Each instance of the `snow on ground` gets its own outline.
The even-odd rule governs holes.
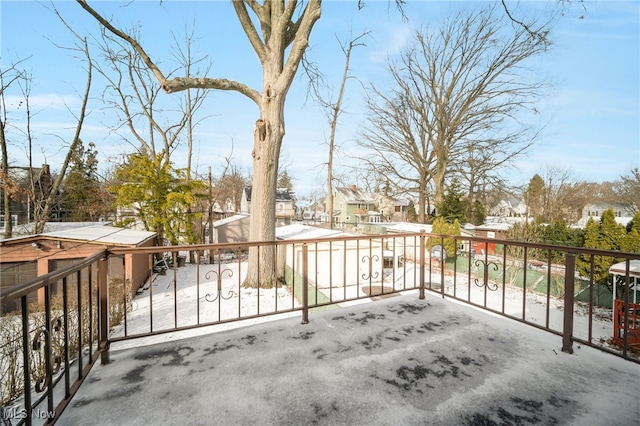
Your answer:
[[[243,288],[242,284],[247,268],[247,262],[233,262],[196,265],[191,264],[167,271],[166,275],[154,275],[152,287],[148,286],[133,299],[130,312],[127,313],[126,330],[127,335],[135,335],[207,323],[223,323],[201,328],[143,338],[149,344],[217,331],[272,320],[277,318],[301,316],[300,311],[291,311],[301,307],[299,294],[293,297],[290,287],[285,286],[269,289]],[[564,314],[563,299],[551,298],[548,303],[546,296],[529,292],[524,295],[522,289],[499,283],[494,291],[473,282],[469,283],[465,274],[458,274],[455,280],[452,274],[446,270],[444,277],[439,270],[433,270],[431,276],[432,290],[440,293],[443,280],[445,294],[500,312],[518,319],[523,319],[544,327],[548,324],[550,329],[561,332],[563,328]],[[392,287],[396,289],[414,288],[414,283],[419,275],[410,261],[401,267],[385,270],[383,281],[367,281],[354,285],[329,287],[319,283],[317,290],[342,306],[368,302],[371,291],[384,286],[386,291]],[[611,309],[594,308],[591,325],[591,331],[594,342],[604,342],[612,337]],[[589,322],[588,309],[577,304],[574,308],[574,336],[584,339],[589,337]],[[125,327],[124,322],[112,329],[111,338],[124,337]],[[125,347],[145,344],[138,340],[116,343]],[[432,292],[427,292],[428,297],[439,297]],[[363,298],[357,301],[345,301],[356,297]],[[256,317],[264,314],[275,314],[264,317]],[[247,320],[235,321],[247,317],[253,317]]]

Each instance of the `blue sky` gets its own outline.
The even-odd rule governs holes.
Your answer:
[[[576,179],[599,182],[618,178],[640,164],[640,1],[583,2],[562,8],[556,1],[510,2],[516,16],[563,12],[552,24],[552,49],[530,66],[551,85],[540,104],[539,124],[545,126],[533,150],[506,173],[511,183],[523,186],[533,175],[553,166],[569,170]],[[363,86],[373,83],[383,89],[388,80],[385,61],[408,46],[414,28],[436,24],[445,16],[462,8],[482,6],[483,2],[408,1],[406,22],[384,1],[370,1],[359,12],[354,2],[325,1],[323,13],[311,36],[309,58],[319,66],[329,83],[337,88],[344,62],[336,37],[346,42],[350,35],[371,31],[365,45],[354,50],[351,74],[359,79],[348,82],[344,114],[339,123],[337,138],[342,147],[337,159],[338,168],[353,162],[360,152],[355,143],[364,120]],[[58,46],[72,46],[73,39],[45,2],[0,0],[1,62],[3,71],[16,61],[33,76],[30,98],[33,110],[34,164],[48,162],[55,171],[60,167],[65,145],[72,135],[86,79],[85,64],[69,50]],[[235,79],[259,89],[261,75],[258,62],[234,16],[231,4],[224,1],[150,1],[94,1],[90,3],[123,30],[139,24],[141,43],[153,58],[168,68],[172,65],[172,36],[183,37],[185,27],[193,28],[196,38],[193,48],[197,55],[210,55],[212,66],[209,76]],[[289,93],[286,110],[286,136],[283,143],[281,163],[294,179],[294,188],[300,196],[323,188],[325,172],[321,165],[326,162],[329,125],[319,106],[306,98],[307,81],[300,72]],[[230,155],[233,140],[233,162],[250,173],[253,124],[258,116],[257,107],[238,93],[211,92],[200,112],[203,119],[196,129],[197,170],[204,174],[211,165],[215,175],[224,157]],[[102,167],[107,167],[133,148],[108,129],[116,124],[113,116],[99,101],[103,82],[95,76],[89,113],[82,136],[83,141],[96,143]],[[24,135],[13,126],[25,128],[20,88],[15,85],[5,92],[10,126],[7,130],[10,162],[14,165],[27,165]],[[97,24],[73,1],[57,1],[55,6],[80,35],[92,38],[99,34]],[[176,155],[176,166],[185,155]]]

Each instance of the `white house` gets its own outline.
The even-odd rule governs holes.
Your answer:
[[[613,208],[615,219],[617,223],[623,226],[627,226],[628,223],[632,221],[635,213],[633,209],[629,204],[621,203],[590,203],[585,205],[581,212],[581,216],[577,223],[578,227],[584,228],[589,219],[599,220],[606,209]]]
[[[287,189],[278,188],[276,192],[276,205],[275,210],[276,222],[276,226],[288,225],[292,223],[295,217],[295,211],[292,194]],[[252,187],[245,187],[242,193],[241,204],[241,212],[239,213],[250,215],[251,213],[251,205]]]

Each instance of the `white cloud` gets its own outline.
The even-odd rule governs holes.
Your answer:
[[[403,25],[397,28],[390,32],[389,37],[384,40],[384,44],[381,49],[373,51],[369,56],[370,60],[376,63],[384,63],[388,58],[393,56],[404,50],[409,43],[411,38],[412,30],[409,25]]]
[[[42,93],[44,94],[29,95],[28,102],[33,113],[46,109],[65,110],[69,109],[73,110],[79,108],[81,100],[77,95],[66,94]],[[5,98],[8,112],[12,111],[16,112],[25,110],[26,106],[25,98],[23,96],[15,95],[7,95]]]

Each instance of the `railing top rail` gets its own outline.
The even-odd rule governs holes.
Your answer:
[[[159,253],[171,251],[198,250],[209,250],[213,248],[222,250],[254,247],[258,246],[285,245],[296,244],[294,245],[310,244],[337,241],[376,240],[407,237],[419,237],[421,234],[428,235],[424,233],[414,232],[412,233],[391,234],[369,235],[361,235],[330,237],[326,237],[307,239],[293,239],[269,241],[259,241],[226,243],[201,244],[191,245],[177,245],[146,247],[124,248],[110,248],[109,251],[114,254],[124,254],[140,252],[149,253]]]
[[[245,248],[260,246],[285,245],[295,244],[296,245],[322,243],[340,241],[373,240],[411,238],[423,236],[427,238],[438,239],[454,239],[460,241],[490,242],[497,244],[566,252],[578,255],[583,254],[606,256],[611,256],[613,251],[587,248],[538,243],[482,237],[428,233],[424,231],[416,232],[370,235],[336,236],[319,238],[245,242],[163,246],[127,248],[110,248],[109,252],[113,254],[144,253],[159,253],[175,251],[188,251],[217,249],[219,250]],[[615,257],[623,259],[640,259],[640,253],[615,251]]]
[[[61,279],[87,267],[99,260],[105,258],[109,253],[105,250],[96,253],[82,260],[78,263],[63,269],[57,270],[35,278],[27,282],[9,289],[0,296],[0,303],[8,302],[26,295],[43,287],[56,282]]]

